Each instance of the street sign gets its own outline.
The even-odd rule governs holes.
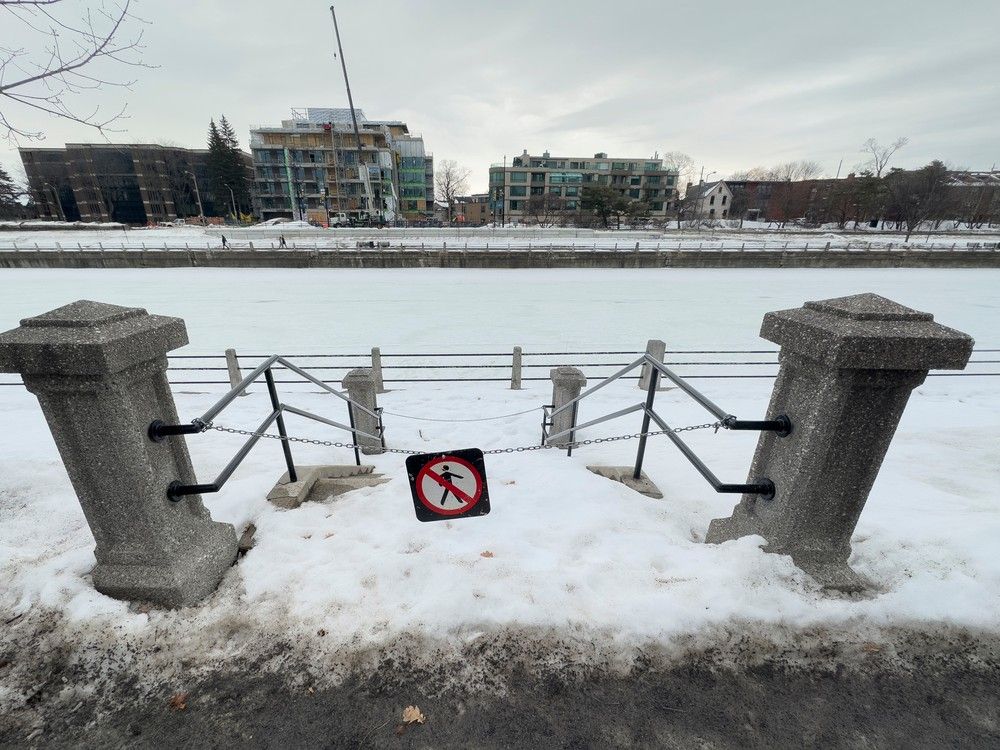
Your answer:
[[[485,515],[490,512],[490,508],[483,453],[479,448],[429,454],[410,455],[405,461],[417,520],[424,522]]]

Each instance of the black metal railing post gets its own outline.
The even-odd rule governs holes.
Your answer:
[[[297,482],[297,476],[287,435],[283,418],[281,414],[281,406],[278,397],[275,383],[271,368],[269,367],[264,371],[268,391],[272,407],[278,414],[276,421],[278,431],[281,438],[281,442],[290,482]]]
[[[650,421],[650,414],[653,408],[659,377],[659,371],[654,368],[650,368],[649,377],[649,384],[646,397],[645,408],[633,474],[633,479],[639,479],[641,475],[647,439],[647,433],[649,429]]]
[[[354,404],[349,400],[347,404],[349,419],[349,425],[351,430],[353,449],[355,457],[356,465],[360,466],[361,464],[357,433],[355,432],[356,427],[353,409]]]

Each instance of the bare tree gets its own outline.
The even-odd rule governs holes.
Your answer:
[[[798,181],[812,179],[816,177],[822,172],[822,168],[820,164],[814,161],[806,160],[798,160],[780,164],[774,167],[774,172],[778,175],[777,179],[785,181]]]
[[[873,138],[868,139],[862,146],[862,152],[870,154],[871,158],[866,162],[864,166],[868,167],[875,177],[881,178],[883,172],[886,168],[891,158],[896,151],[908,144],[909,140],[905,137],[899,137],[891,144],[884,146],[880,145],[877,139]]]
[[[100,106],[92,107],[82,99],[89,92],[109,88],[131,89],[134,80],[113,80],[110,70],[121,66],[150,67],[141,61],[142,21],[131,12],[132,0],[99,0],[85,5],[80,18],[73,16],[78,11],[61,9],[79,6],[64,0],[0,0],[0,15],[12,17],[32,42],[24,47],[0,45],[0,127],[6,140],[43,138],[43,133],[17,124],[7,105],[19,106],[92,127],[102,134],[115,131],[111,126],[125,118],[125,104],[112,112],[102,112]]]
[[[468,191],[468,178],[471,170],[461,166],[455,160],[445,159],[435,169],[435,186],[438,199],[443,201],[447,204],[448,220],[451,223],[455,199]]]
[[[541,227],[549,227],[553,226],[564,204],[559,196],[549,193],[538,195],[531,195],[526,202],[526,213],[533,221]]]
[[[685,153],[677,151],[664,152],[662,159],[665,167],[669,169],[676,169],[678,173],[677,184],[678,189],[692,181],[695,170],[695,164],[693,158]]]
[[[884,179],[888,200],[886,213],[890,218],[905,227],[905,241],[909,240],[914,230],[926,221],[940,220],[952,207],[952,191],[948,183],[948,169],[941,161],[935,161],[919,170],[909,171],[894,168]]]

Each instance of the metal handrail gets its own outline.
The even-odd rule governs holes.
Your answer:
[[[715,425],[716,429],[771,431],[782,437],[790,434],[792,426],[788,417],[783,414],[768,420],[741,420],[724,410],[651,355],[645,352],[640,358],[558,407],[543,406],[542,437],[543,444],[568,435],[567,455],[571,455],[573,439],[579,430],[639,411],[644,413],[633,474],[634,479],[640,479],[649,429],[650,420],[655,421],[676,446],[717,492],[761,495],[766,499],[773,498],[775,491],[774,483],[764,477],[753,483],[738,484],[721,482],[676,433],[653,409],[654,401],[660,376],[664,376],[719,420]],[[624,376],[638,366],[650,366],[646,400],[581,424],[577,424],[578,407],[582,400]],[[553,417],[569,409],[573,409],[569,428],[550,435],[546,429],[553,425]]]
[[[357,438],[361,436],[380,441],[385,446],[381,409],[370,410],[278,355],[271,355],[200,417],[194,419],[188,424],[167,424],[158,419],[152,421],[147,428],[147,436],[157,443],[169,436],[202,433],[211,428],[213,419],[231,404],[240,393],[263,374],[273,410],[227,464],[213,482],[186,484],[174,479],[167,487],[167,496],[173,501],[179,501],[185,496],[219,491],[246,457],[268,427],[276,422],[290,481],[295,483],[298,479],[284,422],[283,414],[287,412],[349,432],[352,436],[356,464],[361,464]],[[274,363],[279,363],[346,402],[348,406],[349,426],[328,418],[280,402],[272,369]],[[355,408],[375,418],[378,435],[358,428],[355,423]]]

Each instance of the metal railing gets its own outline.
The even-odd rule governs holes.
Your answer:
[[[722,493],[757,494],[767,499],[773,498],[776,489],[770,479],[763,477],[752,483],[739,484],[722,482],[680,437],[677,430],[672,427],[653,409],[660,377],[667,378],[718,420],[713,426],[717,429],[771,431],[782,437],[791,433],[792,425],[786,414],[764,420],[742,420],[722,409],[656,358],[647,353],[559,407],[549,405],[543,406],[542,443],[546,444],[563,437],[568,437],[567,455],[572,455],[572,447],[577,431],[639,411],[644,414],[632,477],[638,481],[641,475],[650,422],[654,422],[716,491]],[[648,366],[649,383],[644,401],[580,424],[577,423],[579,404],[585,399],[634,370]],[[553,434],[548,433],[555,416],[571,409],[570,427]]]
[[[506,382],[511,380],[513,361],[512,352],[389,352],[381,352],[381,366],[386,384],[419,383]],[[665,365],[683,368],[679,375],[687,380],[710,380],[775,379],[779,365],[777,349],[708,349],[667,350]],[[547,350],[522,352],[522,382],[548,382],[548,369],[564,365],[586,368],[591,375],[603,378],[605,374],[627,365],[642,352],[636,350],[590,351],[563,351]],[[204,386],[206,390],[221,390],[218,386],[232,387],[225,354],[168,354],[168,379],[171,386]],[[300,352],[281,356],[295,359],[326,384],[339,384],[350,369],[373,366],[370,353],[330,354]],[[928,378],[1000,377],[1000,348],[976,347],[965,372],[930,372]],[[241,372],[251,372],[267,355],[239,353]],[[21,378],[12,374],[0,374],[0,386],[22,386]],[[278,365],[274,369],[278,385],[302,383],[281,377],[288,370]],[[638,374],[630,374],[627,378],[638,381]]]
[[[352,436],[356,464],[361,465],[357,436],[362,436],[378,440],[385,448],[384,427],[380,409],[372,410],[354,401],[280,355],[271,355],[239,383],[234,386],[218,401],[201,416],[186,424],[169,425],[158,419],[151,422],[147,430],[148,437],[158,443],[170,436],[202,433],[212,428],[212,421],[229,406],[244,390],[263,375],[266,383],[272,409],[250,437],[211,483],[184,484],[178,480],[171,482],[166,490],[169,498],[175,502],[188,495],[218,492],[224,485],[270,426],[276,422],[290,482],[298,480],[283,415],[288,413],[315,421],[349,432]],[[330,419],[280,402],[272,369],[279,364],[347,403],[349,424],[345,425]],[[377,435],[358,429],[355,424],[354,408],[377,419]]]

